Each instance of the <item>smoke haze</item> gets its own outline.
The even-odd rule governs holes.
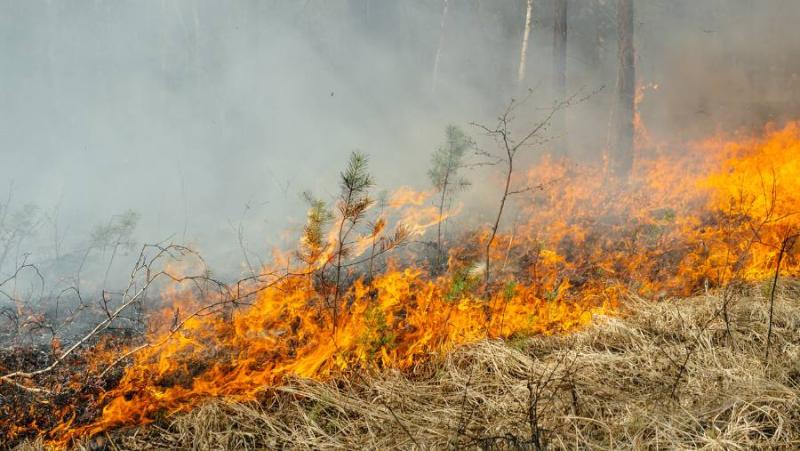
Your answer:
[[[308,189],[329,200],[336,193],[338,172],[352,149],[367,152],[380,189],[412,184],[423,189],[430,154],[442,140],[445,125],[455,123],[476,136],[468,121],[491,122],[511,98],[535,88],[530,110],[521,120],[537,116],[536,106],[552,102],[552,8],[549,1],[535,1],[526,81],[515,83],[526,1],[491,2],[451,0],[443,34],[439,72],[434,83],[433,64],[440,37],[442,2],[430,0],[386,1],[73,1],[0,1],[0,53],[0,168],[4,179],[0,193],[11,194],[12,210],[33,203],[41,212],[35,234],[16,251],[40,262],[83,251],[92,228],[131,208],[142,217],[134,235],[136,242],[174,241],[194,243],[219,270],[236,272],[243,258],[236,235],[241,228],[246,248],[255,255],[266,256],[269,248],[293,237],[282,232],[301,225],[305,207],[298,193]],[[800,17],[800,3],[788,0],[675,1],[643,0],[636,1],[636,47],[639,84],[659,84],[641,105],[643,118],[652,132],[681,139],[784,120],[798,114],[800,37],[794,29]],[[605,143],[616,78],[615,3],[610,0],[571,1],[568,38],[568,92],[603,90],[566,114],[571,155],[596,162]],[[486,171],[469,175],[476,182],[469,196],[492,197],[492,185],[482,184]]]

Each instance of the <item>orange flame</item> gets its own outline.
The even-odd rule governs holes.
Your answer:
[[[518,334],[552,334],[573,330],[590,322],[593,315],[612,313],[627,289],[649,296],[683,295],[736,280],[760,280],[773,272],[781,240],[800,227],[800,124],[792,123],[779,130],[768,130],[765,137],[729,142],[716,138],[691,145],[676,157],[657,154],[639,158],[627,188],[609,182],[599,167],[574,168],[544,158],[527,173],[530,181],[556,180],[544,190],[528,192],[522,209],[526,220],[496,238],[490,250],[495,282],[486,295],[481,288],[480,262],[487,234],[464,235],[450,252],[448,274],[435,276],[427,272],[423,263],[400,269],[392,267],[370,281],[356,280],[341,296],[335,334],[330,309],[331,299],[317,288],[312,277],[290,277],[258,292],[251,306],[212,315],[190,317],[177,333],[168,326],[173,310],[162,313],[161,326],[151,332],[148,342],[162,344],[141,349],[116,386],[101,395],[102,414],[93,420],[76,425],[74,409],[65,409],[62,424],[46,434],[57,443],[124,425],[152,423],[160,414],[187,411],[207,398],[223,396],[239,400],[251,399],[288,377],[328,378],[346,369],[373,367],[405,368],[462,344],[488,337],[508,337]],[[419,234],[442,219],[435,208],[423,205],[431,195],[403,188],[392,194],[387,215]],[[197,299],[187,290],[174,290],[167,295],[181,305],[205,305],[215,299]],[[787,254],[785,271],[796,275],[800,267],[797,250]],[[120,350],[96,353],[96,365],[112,360]],[[368,249],[369,234],[356,239],[358,254]]]

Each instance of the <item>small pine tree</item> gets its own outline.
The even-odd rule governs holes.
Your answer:
[[[354,151],[350,156],[347,167],[340,175],[340,193],[336,201],[335,214],[329,207],[327,203],[315,197],[309,192],[304,193],[304,197],[310,208],[307,214],[307,219],[298,255],[309,267],[309,275],[316,278],[324,294],[325,304],[332,314],[333,332],[335,336],[340,314],[341,299],[344,288],[343,271],[356,266],[367,264],[367,280],[372,280],[374,267],[374,262],[377,257],[405,244],[410,236],[410,231],[404,224],[397,224],[393,231],[387,231],[387,221],[383,214],[386,204],[385,194],[379,195],[379,203],[381,207],[373,219],[366,221],[368,211],[376,202],[370,195],[370,190],[374,185],[374,180],[368,171],[367,156]],[[370,255],[360,260],[352,256],[353,244],[366,238],[372,241]],[[329,230],[335,232],[335,240],[328,242],[326,237]],[[355,232],[362,223],[367,226],[366,230]],[[335,223],[332,230],[327,227],[335,218]],[[353,237],[353,233],[363,233],[357,237]]]
[[[445,206],[455,193],[465,189],[471,184],[468,180],[458,176],[458,172],[464,167],[463,160],[466,152],[474,147],[474,141],[455,125],[448,125],[445,130],[446,142],[434,152],[431,159],[431,167],[428,172],[429,179],[439,196],[439,221],[437,229],[437,252],[436,263],[437,267],[441,265],[443,256],[442,237],[442,221],[445,214]]]
[[[351,232],[364,218],[368,209],[374,202],[369,193],[374,184],[374,180],[368,171],[368,157],[360,152],[353,152],[350,156],[347,168],[340,175],[340,196],[336,204],[340,215],[340,221],[338,225],[337,240],[334,255],[335,261],[335,283],[332,307],[333,315],[333,328],[335,336],[339,313],[338,309],[341,292],[341,279],[344,263],[350,252],[347,239]]]
[[[328,248],[329,244],[325,242],[325,229],[329,222],[333,219],[333,215],[328,208],[326,202],[313,196],[311,192],[306,191],[302,194],[309,207],[307,215],[307,221],[303,231],[302,247],[299,253],[299,258],[311,268],[318,265],[322,256]]]

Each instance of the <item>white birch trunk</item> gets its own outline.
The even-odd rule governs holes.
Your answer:
[[[448,10],[448,0],[443,0],[443,9],[441,17],[440,28],[440,33],[434,61],[433,71],[432,90],[435,92],[438,79],[438,74],[442,49],[444,41],[446,22]]]
[[[526,67],[526,60],[529,38],[530,37],[533,0],[527,0],[526,17],[523,38],[520,55],[520,59],[518,73],[518,83],[522,83],[525,77]]]

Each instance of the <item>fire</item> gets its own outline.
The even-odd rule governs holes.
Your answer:
[[[431,193],[416,191],[409,187],[405,186],[399,188],[393,192],[389,200],[389,205],[394,208],[406,206],[421,206],[431,197]]]
[[[162,313],[146,342],[153,344],[136,352],[118,383],[96,398],[103,411],[94,418],[77,422],[74,407],[63,410],[61,426],[41,432],[56,444],[126,425],[148,424],[161,415],[185,411],[214,396],[242,400],[255,399],[289,377],[326,379],[348,370],[389,367],[402,370],[461,345],[485,338],[568,332],[589,323],[596,314],[612,314],[627,291],[653,297],[688,294],[709,287],[719,287],[736,280],[759,281],[773,273],[782,240],[800,230],[800,124],[791,123],[781,129],[769,129],[764,137],[727,141],[717,138],[689,145],[678,157],[641,153],[627,188],[609,181],[598,167],[578,167],[543,159],[526,173],[532,184],[552,180],[545,189],[531,192],[519,205],[520,221],[495,240],[490,251],[496,268],[491,288],[481,288],[480,254],[487,240],[485,233],[463,234],[449,254],[449,268],[445,274],[431,274],[419,260],[404,265],[390,260],[386,271],[371,278],[356,277],[339,299],[339,317],[331,315],[330,298],[318,287],[311,272],[283,279],[259,291],[248,306],[208,315],[187,316],[193,308],[214,302],[216,298],[196,299],[186,287],[173,287],[166,295],[174,305]],[[381,232],[391,223],[402,223],[418,236],[444,218],[427,202],[431,195],[404,188],[391,195],[378,225]],[[91,367],[100,369],[124,352],[111,346],[96,354]],[[796,249],[786,255],[784,272],[797,275],[800,264]],[[375,236],[368,233],[355,238],[357,255],[366,252]],[[310,265],[313,271],[331,256],[330,249]],[[175,329],[177,306],[182,327]]]
[[[642,119],[639,107],[645,99],[646,94],[649,90],[654,92],[659,90],[660,85],[656,83],[645,83],[637,86],[634,98],[634,117],[633,122],[635,134],[634,135],[634,143],[637,148],[643,148],[647,146],[651,147],[655,146],[654,140],[650,132]]]
[[[67,436],[93,434],[118,425],[149,423],[158,412],[176,412],[188,409],[209,397],[225,396],[237,399],[253,399],[266,388],[276,384],[286,377],[324,378],[347,369],[370,366],[408,368],[418,361],[457,345],[490,336],[508,336],[514,333],[556,333],[589,323],[592,314],[613,307],[615,296],[611,293],[603,294],[588,307],[583,304],[541,299],[531,287],[521,286],[510,292],[499,292],[486,301],[469,294],[448,292],[444,280],[430,280],[419,268],[388,271],[368,285],[358,280],[348,294],[353,307],[341,318],[339,331],[333,336],[330,325],[333,318],[309,305],[318,296],[308,279],[291,279],[260,294],[252,307],[236,313],[230,321],[219,318],[196,318],[187,322],[181,332],[162,346],[150,348],[140,353],[117,387],[103,395],[104,407],[102,417],[92,424],[70,429]]]

